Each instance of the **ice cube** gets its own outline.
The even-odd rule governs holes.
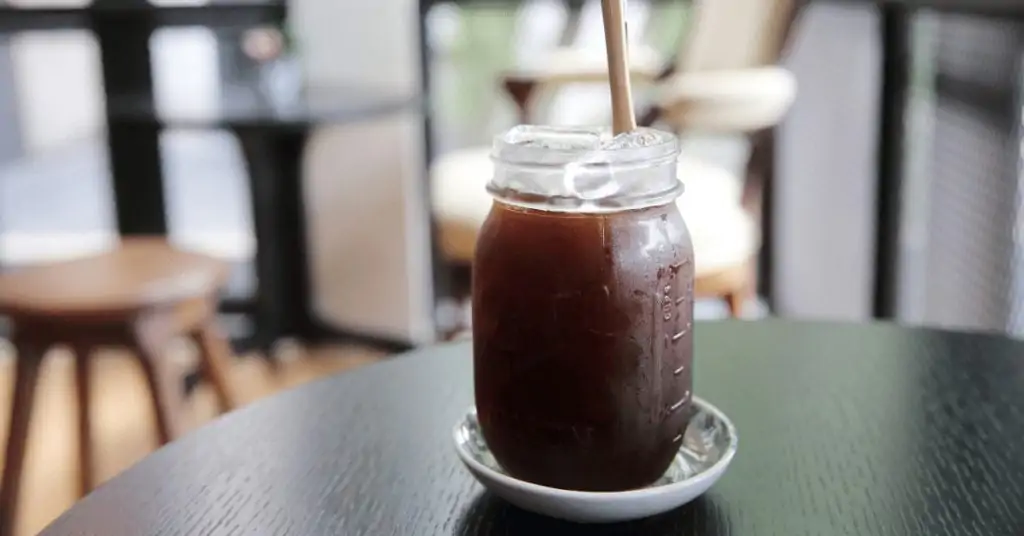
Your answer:
[[[569,127],[554,129],[550,127],[542,127],[526,125],[512,128],[505,136],[505,142],[522,147],[534,147],[567,152],[599,150],[602,143],[602,134],[599,129],[589,128],[573,128]]]
[[[606,150],[616,150],[647,147],[663,142],[663,137],[658,135],[656,132],[648,130],[639,130],[619,134],[603,142],[600,148]]]

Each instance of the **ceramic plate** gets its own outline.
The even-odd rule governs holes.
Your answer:
[[[570,521],[589,523],[615,522],[639,519],[671,510],[688,503],[708,490],[723,474],[736,453],[738,438],[734,425],[720,410],[696,396],[693,400],[695,414],[685,432],[681,448],[663,477],[648,487],[621,492],[585,492],[551,488],[516,479],[505,473],[487,447],[480,429],[475,408],[470,408],[454,429],[454,442],[459,457],[479,482],[492,492],[524,510]]]

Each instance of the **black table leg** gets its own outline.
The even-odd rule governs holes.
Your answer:
[[[254,346],[267,351],[275,341],[285,337],[296,337],[306,342],[343,341],[372,345],[387,351],[403,351],[411,348],[410,342],[346,329],[325,323],[314,314],[313,310],[306,212],[303,186],[302,159],[309,133],[307,129],[272,129],[257,127],[236,127],[234,132],[239,137],[249,172],[256,240],[257,303],[255,315],[256,335]]]
[[[445,301],[454,301],[454,277],[453,268],[445,257],[440,247],[438,222],[434,216],[431,192],[431,178],[430,171],[435,155],[434,137],[431,113],[431,52],[429,43],[427,22],[430,10],[435,2],[431,0],[420,0],[418,14],[420,78],[421,86],[421,97],[425,103],[422,122],[423,142],[423,195],[422,199],[428,219],[430,247],[433,294],[431,302],[433,306],[431,313],[435,329],[435,336],[443,339],[452,326],[439,326],[438,309]]]
[[[876,199],[876,240],[873,309],[874,318],[889,319],[895,318],[897,311],[897,287],[899,263],[899,246],[902,200],[902,174],[907,101],[910,78],[910,9],[900,5],[886,5],[881,8],[882,28],[882,87]]]
[[[755,145],[751,160],[753,173],[760,173],[760,197],[758,209],[760,229],[762,234],[761,247],[758,253],[757,268],[757,294],[765,301],[769,314],[776,313],[776,306],[773,281],[775,255],[775,181],[776,149],[776,129],[773,128],[755,137]]]
[[[159,129],[154,125],[125,122],[108,114],[107,138],[118,227],[121,235],[146,234],[164,235],[167,231],[163,182],[159,151]],[[124,98],[138,99],[153,99],[149,46],[149,41],[153,31],[152,25],[144,21],[129,25],[122,20],[97,15],[94,26],[101,53],[104,87],[108,104]],[[107,0],[99,0],[96,5],[102,5]]]
[[[112,122],[108,125],[107,137],[118,230],[121,235],[166,235],[168,229],[165,211],[165,200],[160,162],[158,129],[152,126],[140,124],[130,125]]]
[[[265,350],[278,339],[291,336],[309,338],[314,331],[310,299],[310,280],[307,245],[306,218],[302,184],[302,158],[308,135],[306,129],[283,130],[254,127],[235,128],[248,166],[256,241],[257,305],[255,315],[257,345]]]

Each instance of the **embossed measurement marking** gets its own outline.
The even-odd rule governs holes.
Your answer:
[[[669,411],[672,412],[676,411],[684,405],[689,399],[689,390],[684,394],[683,398],[678,401],[671,406],[670,405]]]
[[[678,271],[682,266],[684,266],[689,263],[689,258],[686,258],[681,261],[674,263],[670,264],[670,268],[674,271]]]

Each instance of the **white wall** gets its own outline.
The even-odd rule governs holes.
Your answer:
[[[873,230],[880,53],[878,21],[873,6],[824,3],[812,3],[805,9],[795,30],[786,64],[798,78],[799,96],[780,131],[776,191],[776,264],[774,278],[778,312],[788,316],[852,320],[863,320],[870,315],[874,253]]]
[[[307,154],[308,205],[313,215],[310,227],[315,254],[314,269],[318,308],[327,317],[347,325],[427,341],[433,336],[429,253],[425,212],[420,202],[422,191],[422,119],[418,113],[406,113],[362,124],[321,129]],[[398,94],[415,94],[419,90],[418,61],[417,6],[415,0],[379,0],[372,2],[334,2],[322,0],[295,0],[291,5],[293,23],[298,30],[300,48],[310,85],[365,85]]]
[[[25,150],[31,155],[99,135],[105,129],[103,86],[99,47],[93,35],[86,31],[28,32],[14,34],[11,39],[12,64]],[[218,71],[216,46],[213,32],[204,28],[177,28],[155,32],[151,43],[151,53],[156,101],[164,108],[187,112],[199,112],[218,105],[217,83]]]
[[[11,56],[24,148],[30,154],[101,133],[103,117],[102,77],[97,43],[90,33],[83,31],[61,32],[26,32],[11,36]]]

